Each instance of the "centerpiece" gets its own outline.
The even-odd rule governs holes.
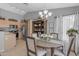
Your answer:
[[[49,41],[49,34],[41,34],[41,36],[42,40]]]

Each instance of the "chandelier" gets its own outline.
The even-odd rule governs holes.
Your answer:
[[[43,19],[46,19],[50,16],[52,16],[52,13],[51,12],[47,12],[49,11],[45,9],[45,10],[39,12],[39,16]]]

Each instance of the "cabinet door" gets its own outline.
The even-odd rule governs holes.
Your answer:
[[[0,31],[0,51],[4,51],[4,32]]]
[[[8,27],[9,26],[7,22],[7,20],[1,20],[0,18],[0,27]]]
[[[13,33],[6,33],[5,36],[5,49],[10,49],[16,46],[16,35]]]

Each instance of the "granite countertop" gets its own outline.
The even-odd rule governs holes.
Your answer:
[[[6,27],[2,28],[1,26],[0,31],[8,32],[15,33],[18,31],[15,29],[11,29],[8,27]]]

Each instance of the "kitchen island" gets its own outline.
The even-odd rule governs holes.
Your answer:
[[[11,49],[16,46],[16,34],[17,33],[8,31],[2,30],[0,30],[0,52],[6,51]]]

